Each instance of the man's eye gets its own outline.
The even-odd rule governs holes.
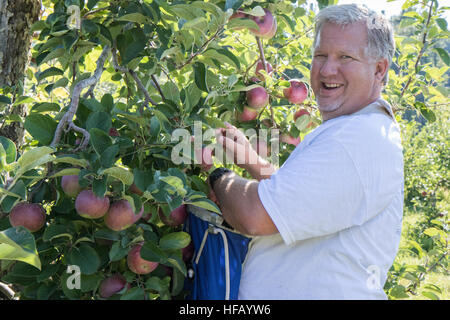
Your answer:
[[[352,57],[351,56],[343,55],[342,58],[345,59],[352,59]]]

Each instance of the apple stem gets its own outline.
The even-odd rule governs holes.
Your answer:
[[[264,68],[265,72],[267,73],[267,68],[266,61],[263,48],[261,38],[256,36],[256,39],[260,54],[260,58]]]
[[[165,101],[166,100],[164,95],[158,82],[157,79],[153,73],[151,76],[151,77],[155,85],[155,86],[159,93],[163,101]]]

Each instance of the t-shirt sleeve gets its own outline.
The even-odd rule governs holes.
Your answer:
[[[331,234],[352,226],[362,224],[366,219],[367,213],[365,192],[360,178],[354,163],[343,145],[332,139],[323,139],[324,141],[315,142],[299,152],[294,152],[281,168],[268,179],[260,181],[258,188],[258,194],[263,205],[279,231],[285,243],[290,244],[296,241]]]

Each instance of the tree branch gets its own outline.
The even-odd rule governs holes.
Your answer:
[[[82,149],[86,148],[86,147],[89,142],[90,136],[88,132],[84,129],[78,127],[73,124],[73,119],[77,110],[82,90],[90,86],[94,85],[98,82],[103,71],[103,67],[106,60],[108,56],[109,50],[109,46],[105,46],[97,61],[97,65],[96,69],[91,77],[82,80],[76,84],[73,90],[71,100],[68,111],[65,114],[61,119],[56,129],[53,140],[50,145],[51,147],[55,147],[59,142],[61,138],[63,130],[68,126],[68,130],[72,129],[83,134],[83,139],[79,146],[76,150]]]
[[[189,59],[179,66],[178,66],[175,68],[179,70],[181,69],[192,62],[193,59],[204,52],[207,48],[210,43],[217,38],[224,29],[224,27],[222,24],[215,33],[215,34],[205,41],[197,52],[193,53],[189,58]]]
[[[157,105],[155,101],[151,98],[148,91],[142,83],[142,82],[136,73],[136,72],[125,67],[119,65],[118,62],[116,50],[114,47],[112,50],[113,65],[116,70],[124,73],[128,73],[132,76],[138,87],[143,93],[144,95],[144,102],[145,106],[148,106],[150,102],[153,105]],[[143,110],[142,105],[140,108],[140,112],[142,115]]]
[[[432,1],[429,9],[428,16],[422,40],[422,45],[423,45],[417,57],[415,64],[415,70],[416,70],[423,55],[426,47],[426,44],[428,32],[427,30],[431,19],[433,4],[434,2]],[[400,97],[401,98],[403,97],[405,93],[412,81],[414,75],[410,75],[407,82],[405,86],[402,90]]]
[[[164,102],[165,98],[165,97],[157,80],[154,74],[152,74],[151,77],[153,81],[156,88],[161,96],[161,97]]]

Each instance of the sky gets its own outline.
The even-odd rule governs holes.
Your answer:
[[[361,4],[365,4],[369,8],[379,13],[384,9],[384,13],[387,17],[391,17],[393,15],[399,15],[401,11],[401,8],[405,0],[397,0],[389,2],[386,0],[339,0],[337,4],[348,4],[352,3]],[[446,6],[450,6],[450,0],[439,0],[439,7]],[[450,10],[448,10],[445,16],[448,22],[450,20]]]

